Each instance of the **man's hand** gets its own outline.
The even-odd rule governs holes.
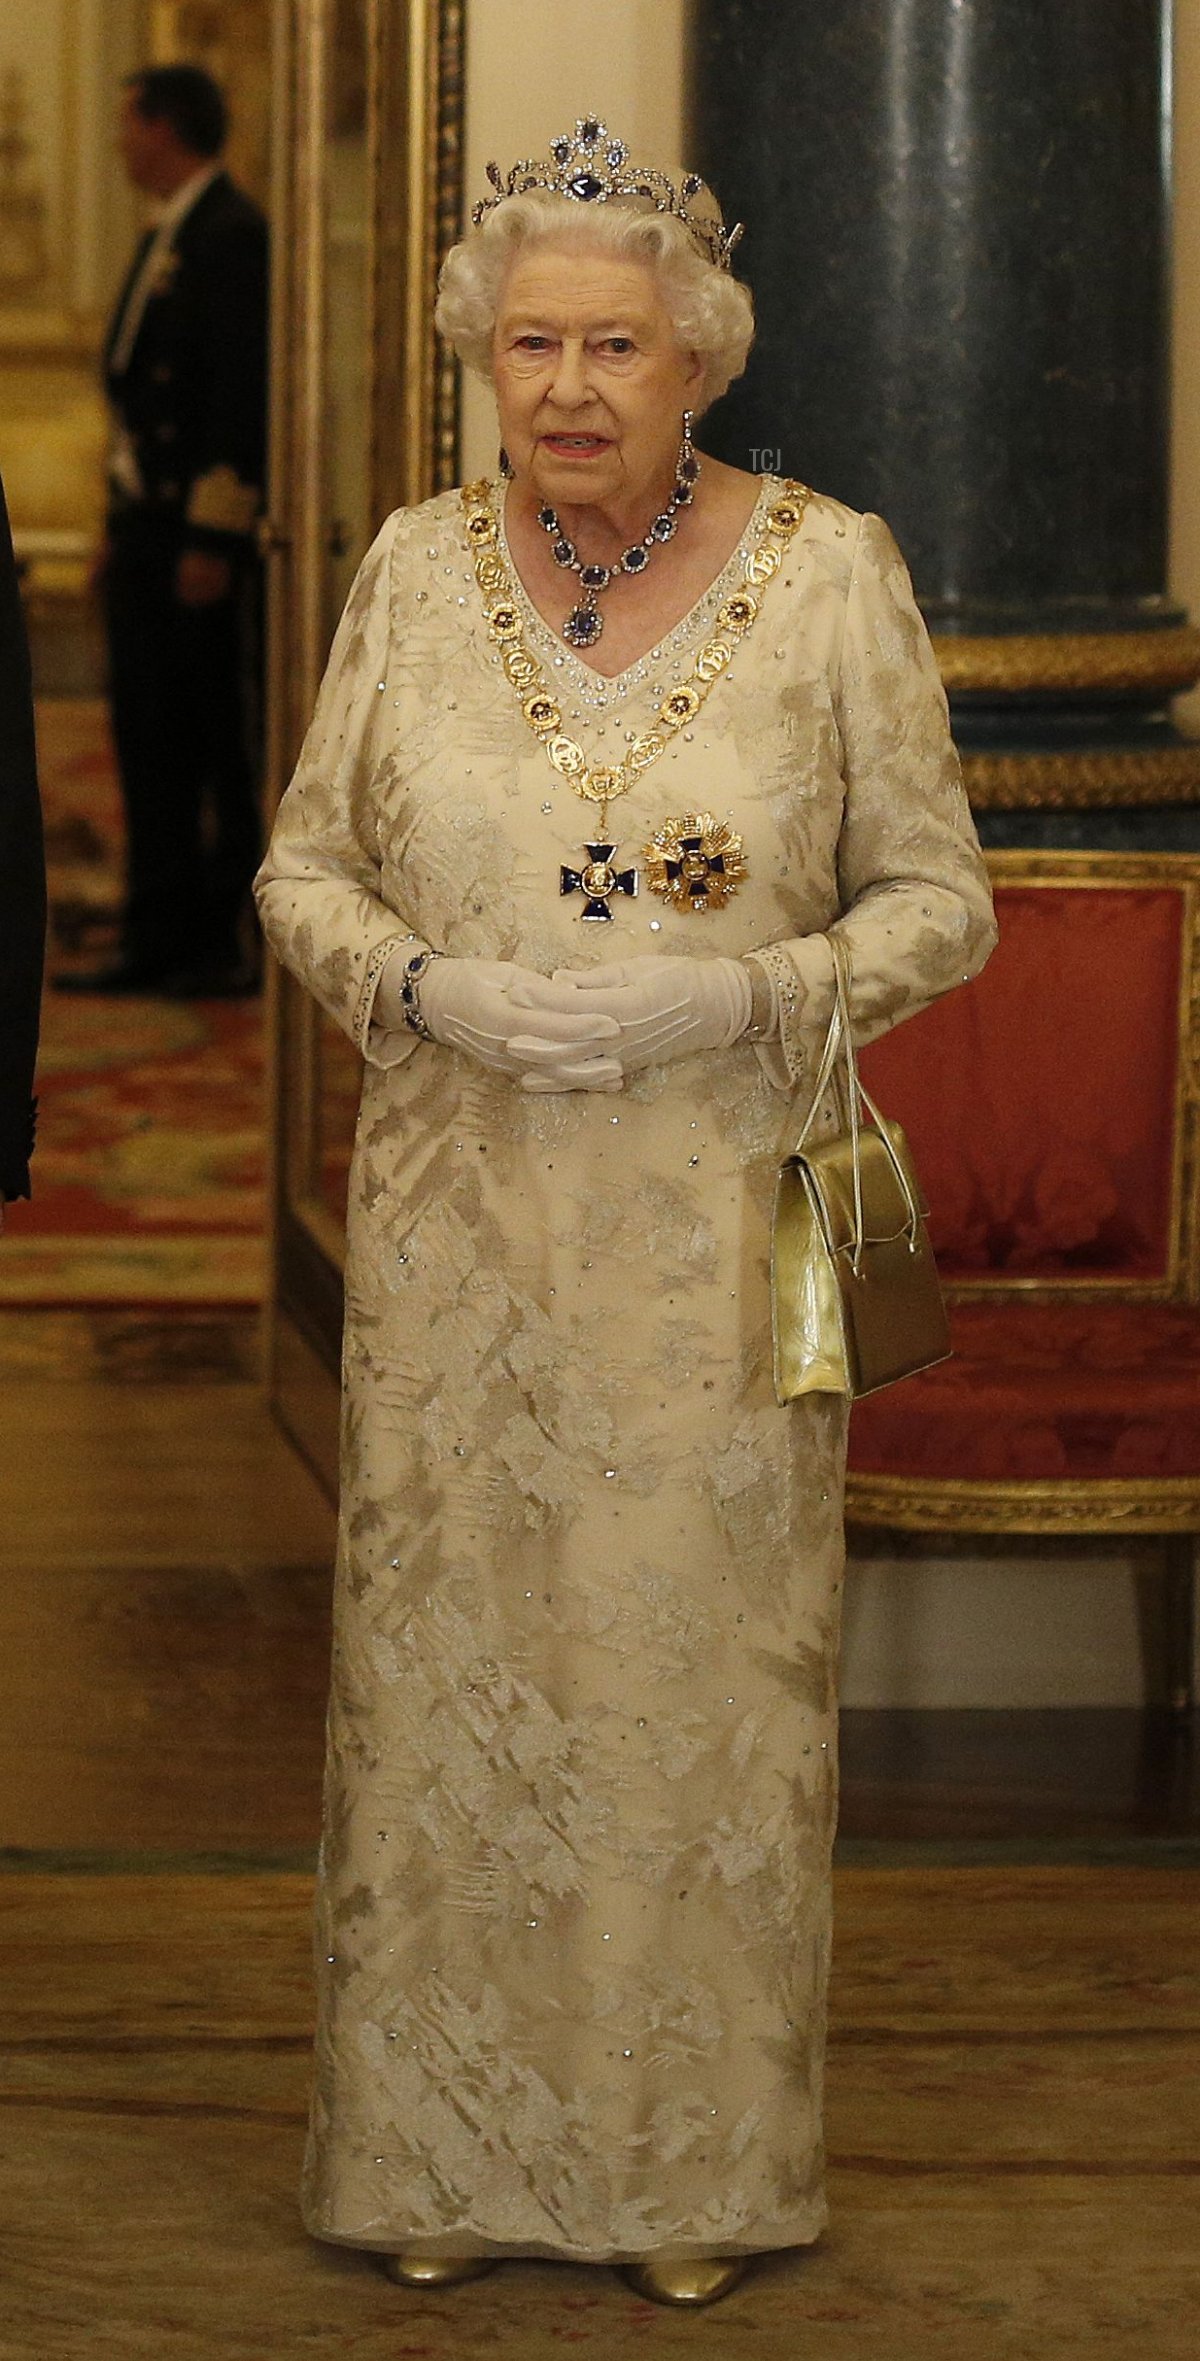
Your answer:
[[[233,572],[230,560],[223,556],[204,550],[184,550],[178,559],[176,571],[176,594],[181,604],[190,608],[203,608],[217,603],[228,595],[232,586]]]

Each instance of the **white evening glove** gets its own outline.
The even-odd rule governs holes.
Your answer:
[[[604,1012],[582,1010],[569,991],[514,963],[468,958],[441,957],[431,960],[419,979],[420,1016],[436,1042],[463,1052],[490,1069],[521,1079],[530,1073],[546,1074],[548,1089],[620,1089],[621,1069],[611,1053],[619,1033],[618,1019]],[[374,1017],[385,1029],[401,1029],[406,1019],[400,992],[407,965],[407,952],[401,946],[384,967],[376,993]]]
[[[625,1076],[649,1065],[729,1046],[740,1038],[751,1022],[753,997],[750,974],[740,961],[720,956],[702,957],[649,955],[588,970],[558,970],[553,979],[555,985],[573,985],[581,1005],[596,1013],[609,1012],[619,1021],[619,1037],[609,1051]],[[535,1077],[526,1086],[539,1088]]]

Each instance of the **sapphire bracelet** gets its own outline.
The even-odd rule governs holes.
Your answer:
[[[419,991],[421,981],[430,963],[442,954],[432,950],[424,950],[407,961],[400,989],[400,997],[405,1025],[422,1040],[430,1042],[434,1038],[421,1013]]]

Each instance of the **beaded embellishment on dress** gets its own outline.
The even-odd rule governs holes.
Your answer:
[[[505,561],[511,593],[520,610],[528,639],[548,669],[561,676],[555,687],[597,713],[604,714],[644,686],[658,687],[668,666],[702,633],[707,635],[720,605],[741,579],[765,509],[784,489],[783,479],[765,476],[756,503],[739,543],[721,571],[693,607],[649,651],[617,675],[606,675],[585,663],[559,639],[531,601],[515,565],[503,513],[503,485],[494,486],[499,549]]]

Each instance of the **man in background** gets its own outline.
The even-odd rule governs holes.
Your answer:
[[[108,642],[113,726],[126,815],[127,885],[119,954],[110,966],[58,979],[65,989],[205,996],[252,989],[256,972],[247,890],[259,857],[254,626],[258,586],[254,531],[263,496],[267,401],[268,247],[266,217],[222,167],[228,115],[220,87],[196,66],[147,67],[127,80],[118,141],[130,182],[156,200],[156,219],[140,243],[118,301],[105,348],[106,385],[113,416],[107,543],[99,571]]]
[[[29,1196],[29,1167],[34,1129],[33,1077],[37,1044],[46,919],[46,897],[28,649],[4,494],[0,487],[0,1229],[6,1200]]]

